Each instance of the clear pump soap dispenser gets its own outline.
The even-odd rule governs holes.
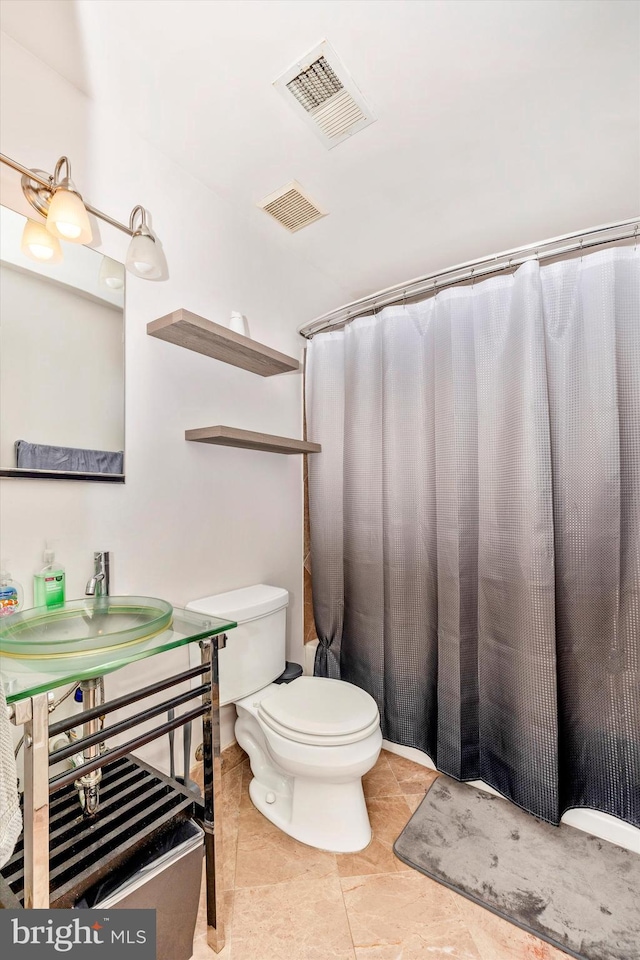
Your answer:
[[[9,616],[21,609],[23,605],[23,591],[21,585],[12,579],[11,575],[8,571],[9,564],[9,560],[2,560],[0,564],[0,617]]]

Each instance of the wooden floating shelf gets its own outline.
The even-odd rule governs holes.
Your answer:
[[[152,336],[266,377],[299,370],[299,362],[295,359],[233,331],[226,327],[203,318],[185,309],[180,309],[147,324],[147,334]]]
[[[225,426],[219,425],[210,427],[185,430],[185,440],[284,454],[294,454],[317,453],[321,451],[320,444]]]

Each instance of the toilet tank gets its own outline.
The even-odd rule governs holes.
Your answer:
[[[257,691],[275,680],[284,671],[286,662],[286,610],[289,598],[288,591],[282,588],[261,584],[194,600],[186,604],[186,608],[205,615],[236,621],[238,626],[228,632],[226,647],[218,651],[220,696],[220,705],[232,703]]]

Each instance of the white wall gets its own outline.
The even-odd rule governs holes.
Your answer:
[[[18,438],[35,443],[114,451],[124,449],[124,404],[123,311],[91,299],[51,279],[0,264],[0,465],[4,468],[16,467],[14,444]]]
[[[67,568],[68,597],[82,595],[96,549],[113,551],[113,593],[159,596],[181,605],[193,598],[257,582],[278,584],[289,590],[288,658],[302,660],[302,459],[184,442],[184,429],[219,423],[295,437],[301,437],[301,376],[297,374],[265,379],[146,336],[146,322],[182,306],[223,323],[233,308],[247,315],[253,337],[287,353],[301,355],[295,324],[341,300],[338,292],[302,260],[274,251],[235,215],[225,202],[162,155],[4,34],[1,55],[1,128],[3,152],[29,166],[50,170],[61,153],[71,157],[74,180],[91,202],[123,221],[137,202],[149,208],[168,261],[170,280],[161,284],[128,278],[126,321],[126,485],[6,479],[0,486],[0,552],[11,559],[11,573],[25,585],[27,602],[32,602],[31,576],[40,566],[44,539],[57,539],[58,558]],[[151,673],[188,665],[185,650],[132,667],[108,678],[107,695],[116,695],[129,682],[151,682]],[[103,224],[97,225],[103,251],[123,261],[127,238]],[[166,758],[166,745],[154,751],[155,759]]]

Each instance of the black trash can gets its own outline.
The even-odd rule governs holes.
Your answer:
[[[156,909],[157,960],[190,960],[193,952],[193,940],[199,905],[204,848],[204,831],[192,820],[183,820],[174,825],[173,829],[89,890],[77,904],[76,908],[125,909]]]

